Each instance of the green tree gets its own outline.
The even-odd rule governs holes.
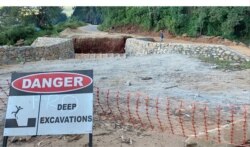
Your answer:
[[[106,7],[102,9],[103,22],[100,28],[106,29],[112,26],[136,25],[147,30],[157,30],[163,29],[167,30],[173,34],[180,35],[186,33],[190,36],[198,36],[202,35],[215,36],[222,36],[226,38],[233,39],[243,39],[247,40],[250,36],[250,7]]]
[[[1,8],[0,9],[0,25],[1,27],[8,26],[21,23],[22,22],[21,15],[20,13],[21,9],[20,7],[3,7]]]
[[[24,44],[31,44],[36,37],[41,36],[58,34],[58,26],[54,25],[60,22],[66,21],[67,17],[63,12],[62,14],[62,7],[1,7],[0,10],[0,43],[1,45],[8,44],[15,44],[17,40],[21,39],[25,40]],[[69,22],[68,21],[67,26],[75,25],[73,26],[77,26],[79,25],[74,22]],[[60,27],[61,30],[65,28],[66,27],[63,23]],[[40,29],[36,28],[39,27]]]
[[[102,23],[102,19],[103,15],[102,14],[103,10],[102,9],[104,8],[100,7],[76,7],[72,8],[74,9],[72,16],[73,17],[78,19],[78,20],[93,24],[98,24]]]
[[[63,9],[62,7],[4,7],[0,9],[0,16],[1,14],[0,21],[3,23],[1,24],[7,26],[17,24],[23,24],[25,25],[30,24],[34,24],[37,26],[42,28],[48,26],[55,24],[59,22],[67,20],[65,18],[66,14],[62,13]]]

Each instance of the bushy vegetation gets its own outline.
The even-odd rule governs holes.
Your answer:
[[[215,65],[217,69],[230,70],[239,70],[250,69],[250,61],[247,61],[239,63],[235,63],[231,61],[225,60],[220,60],[216,58],[214,58],[199,56],[201,57],[197,57],[202,61],[208,63],[214,64]]]
[[[26,41],[30,40],[31,38],[35,37],[36,31],[34,26],[30,25],[29,26],[17,25],[19,26],[15,26],[5,27],[2,32],[1,30],[0,37],[0,44],[3,45],[7,44],[8,45],[15,44],[17,40],[23,39],[27,39]]]
[[[74,11],[72,15],[72,17],[73,17],[78,20],[83,21],[87,23],[90,23],[95,25],[100,24],[103,22],[103,9],[104,11],[105,7],[84,7],[76,6],[78,7],[74,7]]]
[[[57,31],[57,32],[61,32],[62,31],[66,28],[76,29],[77,27],[86,25],[86,23],[78,20],[74,18],[70,18],[72,19],[68,19],[67,21],[60,23],[56,25],[55,26],[55,27]]]
[[[225,38],[238,41],[242,41],[245,43],[250,44],[250,7],[74,7],[74,11],[71,17],[71,19],[67,20],[67,16],[63,13],[63,7],[2,7],[0,10],[0,45],[7,44],[12,44],[21,39],[25,39],[25,44],[30,44],[35,37],[43,35],[56,35],[66,27],[73,28],[83,25],[82,21],[94,24],[102,24],[98,29],[107,30],[111,28],[111,27],[138,26],[146,31],[158,31],[161,29],[166,30],[175,35],[187,34],[188,36],[195,37],[202,35],[215,36],[221,36]]]
[[[56,25],[48,27],[42,29],[38,28],[33,25],[27,25],[29,26],[21,25],[13,26],[9,27],[5,27],[0,33],[0,45],[11,45],[15,44],[18,40],[23,39],[24,39],[24,45],[30,45],[37,37],[46,36],[58,36],[60,32],[67,28],[71,28],[74,29],[80,26],[82,26],[86,25],[85,23],[80,21],[70,19],[65,22],[62,22]]]
[[[46,36],[56,36],[62,31],[66,28],[70,28],[74,29],[80,26],[87,25],[83,22],[73,18],[69,18],[61,11],[64,10],[60,7],[2,7],[0,10],[0,45],[14,45],[18,40],[23,39],[24,41],[24,45],[30,45],[37,37]],[[27,15],[21,15],[25,13]]]
[[[173,34],[178,35],[187,34],[188,36],[195,37],[202,35],[215,36],[221,36],[225,38],[237,40],[249,41],[250,35],[250,7],[110,7],[112,8],[105,7],[107,8],[102,8],[104,20],[100,28],[103,30],[106,30],[113,26],[113,27],[129,25],[136,25],[141,27],[146,30],[157,31],[161,29],[167,30]]]

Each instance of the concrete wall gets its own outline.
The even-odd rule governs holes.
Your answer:
[[[171,43],[163,43],[155,42],[145,41],[141,39],[131,38],[130,38],[126,40],[125,49],[126,53],[128,56],[133,55],[131,56],[138,55],[159,54],[172,53],[176,53],[188,55],[193,56],[200,56],[205,57],[216,58],[220,60],[226,60],[230,61],[239,62],[250,61],[249,57],[240,54],[223,45],[218,45],[198,44],[191,44]]]
[[[0,46],[0,64],[13,64],[23,62],[35,61],[44,60],[65,59],[74,58],[75,56],[72,39],[58,38],[39,37],[37,40],[35,40],[31,46],[13,47],[15,46]]]

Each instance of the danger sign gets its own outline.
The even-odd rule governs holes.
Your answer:
[[[10,94],[8,102],[4,132],[4,136],[40,135],[67,134],[75,134],[92,133],[93,115],[93,70],[82,70],[80,71],[73,71],[37,73],[13,73],[11,83]]]

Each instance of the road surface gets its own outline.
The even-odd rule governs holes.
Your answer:
[[[98,25],[96,25],[88,24],[87,26],[79,27],[80,30],[90,32],[102,32],[97,29]]]

